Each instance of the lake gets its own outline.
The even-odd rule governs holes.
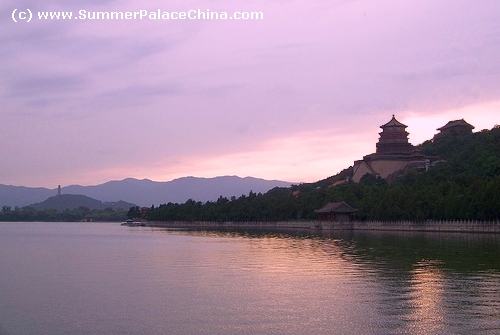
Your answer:
[[[0,223],[0,335],[51,334],[371,334],[500,334],[500,236],[492,234],[390,233],[335,231],[321,234],[308,231],[284,232],[243,231],[237,232],[171,230],[121,226],[117,223]]]

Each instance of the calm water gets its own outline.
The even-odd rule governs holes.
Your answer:
[[[149,228],[132,228],[106,223],[0,223],[0,334],[284,334],[500,334],[500,235],[343,233],[337,232],[321,236],[303,233],[209,232],[153,230]]]

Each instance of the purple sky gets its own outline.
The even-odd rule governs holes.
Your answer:
[[[500,6],[498,1],[422,0],[408,1],[302,0],[120,1],[86,0],[34,1],[4,0],[0,5],[0,116],[0,184],[53,187],[75,184],[89,185],[130,177],[166,181],[185,176],[210,177],[222,175],[250,176],[299,182],[312,182],[335,174],[364,155],[374,152],[380,126],[390,120],[392,114],[409,126],[410,142],[418,144],[432,137],[447,121],[463,118],[479,130],[500,124]],[[81,11],[182,11],[197,10],[228,13],[257,11],[265,13],[262,20],[37,20],[37,11],[73,11],[75,16]],[[33,11],[32,22],[12,22],[13,9]]]

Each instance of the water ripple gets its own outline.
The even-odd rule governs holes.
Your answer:
[[[497,258],[498,236],[465,238],[454,236],[430,235],[400,235],[337,233],[320,234],[256,232],[178,231],[143,228],[129,228],[108,224],[55,224],[0,225],[0,297],[0,320],[7,334],[195,334],[206,333],[229,334],[360,334],[424,334],[497,333],[500,328],[500,271]]]

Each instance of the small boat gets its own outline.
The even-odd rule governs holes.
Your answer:
[[[121,223],[122,226],[146,226],[146,222],[140,221],[136,221],[132,219],[127,219],[126,221]]]

